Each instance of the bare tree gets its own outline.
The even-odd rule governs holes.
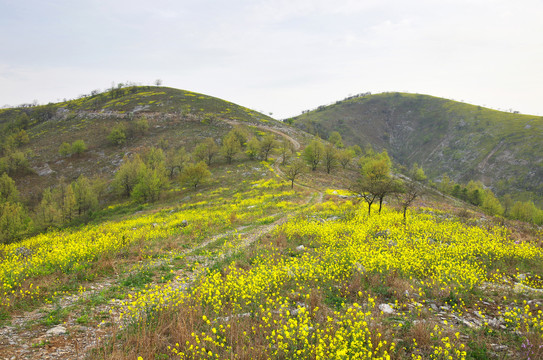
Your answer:
[[[294,182],[297,177],[303,173],[307,171],[307,167],[305,163],[302,159],[298,158],[294,158],[287,166],[285,170],[285,175],[287,179],[291,181],[291,188],[293,188]]]
[[[412,205],[416,198],[420,196],[422,192],[422,190],[418,184],[411,180],[407,180],[403,185],[401,191],[397,192],[396,195],[399,204],[403,212],[404,226],[407,222],[407,209]]]

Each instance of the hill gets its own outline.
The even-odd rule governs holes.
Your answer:
[[[264,124],[283,127],[281,123],[265,115],[230,102],[202,94],[165,87],[132,86],[116,88],[103,93],[96,93],[73,100],[45,105],[14,108],[0,110],[0,142],[3,148],[12,146],[13,138],[20,129],[24,129],[29,139],[28,143],[23,143],[17,150],[26,154],[29,165],[25,171],[13,171],[10,175],[15,178],[18,188],[31,204],[39,200],[39,195],[44,188],[57,184],[58,179],[75,180],[79,175],[100,176],[110,179],[125,155],[139,152],[146,147],[157,146],[161,140],[173,149],[182,146],[190,150],[206,137],[221,137],[233,126],[223,120],[251,125]],[[64,156],[59,153],[59,148],[63,142],[71,144],[77,140],[84,140],[88,150],[78,156]],[[123,126],[130,138],[125,144],[116,147],[108,139],[108,135],[115,126]],[[137,130],[137,122],[145,121],[147,129]]]
[[[543,205],[543,147],[543,117],[502,112],[455,101],[425,95],[401,93],[384,93],[373,95],[364,95],[337,102],[329,106],[323,106],[286,121],[297,127],[327,139],[331,131],[339,131],[347,145],[371,145],[377,149],[386,149],[395,161],[409,167],[415,163],[422,165],[431,179],[438,180],[445,173],[456,181],[466,183],[470,180],[479,180],[499,195],[509,193],[522,200],[534,200]]]

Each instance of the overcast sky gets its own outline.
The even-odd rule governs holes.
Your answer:
[[[362,92],[404,91],[434,95],[505,110],[511,109],[530,114],[543,115],[543,0],[312,0],[156,0],[152,1],[132,0],[0,0],[0,105],[28,103],[37,100],[40,104],[75,97],[125,81],[150,84],[159,78],[167,86],[199,92],[218,97],[282,118]]]

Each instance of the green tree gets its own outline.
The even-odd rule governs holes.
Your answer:
[[[458,184],[454,184],[453,189],[452,187],[451,195],[457,198],[461,198],[462,194],[462,189],[460,185]]]
[[[517,201],[513,205],[510,211],[510,217],[514,219],[523,221],[528,222],[534,222],[534,220],[537,216],[538,210],[532,201],[527,202],[523,202]]]
[[[240,141],[232,131],[225,136],[222,143],[221,150],[222,154],[225,158],[228,164],[231,164],[236,154],[240,152],[241,148]]]
[[[410,174],[409,174],[412,179],[419,182],[423,182],[427,180],[427,177],[422,167],[421,167],[416,163],[414,163],[410,171]]]
[[[61,201],[61,208],[60,206],[62,217],[64,222],[68,222],[72,220],[74,216],[74,212],[76,211],[76,199],[75,194],[71,185],[61,184],[61,192],[62,196]]]
[[[134,121],[131,127],[132,133],[135,136],[141,136],[145,135],[148,131],[150,126],[148,121],[145,117],[141,117]]]
[[[211,172],[209,170],[207,165],[203,160],[198,163],[194,164],[188,164],[183,170],[181,174],[181,181],[187,186],[196,188],[200,184],[204,182],[211,176]]]
[[[440,183],[439,188],[440,191],[446,194],[451,194],[454,186],[454,183],[447,174],[444,174]]]
[[[114,145],[121,146],[125,144],[127,136],[126,135],[126,129],[124,125],[123,124],[119,124],[113,127],[113,128],[107,137],[108,141]]]
[[[295,151],[294,146],[291,142],[285,139],[281,141],[280,146],[281,157],[282,161],[282,165],[285,165],[288,161],[289,163],[289,159]]]
[[[248,133],[245,127],[241,126],[235,126],[230,132],[230,134],[236,138],[239,143],[240,149],[243,149],[248,139]]]
[[[71,155],[71,151],[72,149],[71,145],[67,142],[63,142],[60,146],[58,151],[61,156],[67,156]]]
[[[153,202],[159,199],[161,192],[166,185],[165,179],[159,172],[159,170],[155,169],[145,169],[140,175],[136,184],[132,192],[131,196],[135,201],[140,202]]]
[[[363,152],[359,145],[354,145],[350,147],[347,149],[351,149],[355,154],[355,156],[361,156]]]
[[[207,138],[201,143],[196,146],[193,153],[195,158],[201,161],[205,161],[208,166],[210,166],[213,160],[219,152],[220,150],[214,139],[209,137]]]
[[[336,131],[332,131],[334,132],[331,132],[329,137],[328,140],[331,143],[336,147],[339,149],[340,149],[344,147],[343,140],[340,133]]]
[[[307,164],[308,164],[312,171],[315,171],[322,160],[324,152],[324,147],[321,141],[317,140],[312,140],[309,145],[307,145],[303,152],[303,157]]]
[[[476,206],[480,206],[481,205],[483,200],[483,196],[485,192],[483,184],[479,181],[475,181],[471,180],[466,187],[467,192],[464,196],[464,200],[468,201],[472,204]]]
[[[382,153],[374,155],[370,158],[366,157],[362,163],[363,164],[360,175],[357,179],[351,186],[351,191],[357,193],[365,200],[368,205],[368,215],[371,215],[371,206],[377,199],[379,203],[379,213],[381,212],[383,199],[388,195],[399,191],[400,186],[398,181],[394,180],[391,176],[391,161],[385,149]]]
[[[27,153],[20,151],[9,151],[4,157],[0,158],[0,172],[6,172],[11,175],[20,173],[24,173],[29,172],[30,166],[29,162],[27,158]]]
[[[119,194],[126,197],[130,197],[134,188],[138,182],[140,176],[146,169],[146,167],[139,155],[136,155],[133,159],[123,158],[123,163],[117,172],[114,177],[113,185]]]
[[[347,149],[341,149],[337,151],[337,157],[338,161],[345,170],[350,163],[351,163],[355,156],[355,152],[353,149],[349,148]]]
[[[189,160],[189,156],[186,151],[184,147],[175,150],[173,149],[168,152],[166,156],[165,166],[169,176],[171,180],[178,174],[180,173],[183,168],[184,164]]]
[[[15,135],[15,137],[14,139],[17,146],[21,146],[25,144],[29,143],[29,137],[27,133],[24,129],[20,129]]]
[[[144,157],[145,161],[143,165],[139,165],[136,182],[131,193],[131,197],[138,202],[153,202],[159,199],[162,190],[168,186],[168,181],[167,172],[165,164],[165,157],[162,149],[152,147],[145,153]]]
[[[277,142],[275,139],[274,135],[270,133],[269,133],[264,136],[260,142],[260,153],[263,160],[266,161],[268,160],[268,157],[272,150],[277,147]]]
[[[8,202],[15,203],[19,202],[19,193],[16,186],[15,182],[6,174],[8,173],[3,173],[0,177],[0,203]]]
[[[41,227],[46,228],[53,226],[60,222],[61,216],[60,211],[55,204],[52,192],[50,188],[45,189],[42,195],[42,198],[35,212],[37,222]]]
[[[165,160],[166,158],[162,149],[160,148],[152,147],[146,151],[143,158],[144,162],[149,169],[154,170],[165,171]]]
[[[504,216],[508,216],[507,217],[510,215],[510,211],[512,208],[514,204],[514,200],[512,198],[510,194],[505,194],[503,198]]]
[[[15,119],[15,126],[19,128],[24,129],[30,124],[31,120],[29,116],[24,112],[21,112]]]
[[[74,154],[79,155],[86,151],[87,150],[87,146],[83,140],[77,140],[73,142],[71,146],[71,153]]]
[[[481,203],[481,208],[487,213],[491,215],[503,215],[504,211],[503,207],[492,191],[490,189],[486,189],[483,195],[483,199]]]
[[[81,174],[76,181],[72,185],[73,190],[75,197],[75,207],[78,215],[82,215],[98,207],[98,197],[93,188],[91,183],[88,178]]]
[[[253,160],[257,157],[260,152],[260,142],[256,137],[252,137],[248,140],[247,144],[247,148],[245,152],[249,158],[249,159]]]
[[[158,147],[160,148],[164,150],[165,150],[169,148],[169,144],[168,140],[163,137],[159,140]]]
[[[337,166],[338,162],[337,150],[336,149],[332,144],[328,144],[324,147],[323,158],[323,162],[325,166],[327,173],[330,174],[331,170]]]
[[[23,236],[30,230],[32,222],[22,205],[18,203],[5,202],[0,205],[0,243],[7,244],[20,239]]]

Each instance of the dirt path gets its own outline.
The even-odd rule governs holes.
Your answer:
[[[300,143],[295,139],[289,135],[284,132],[277,129],[277,128],[261,125],[253,125],[256,127],[263,130],[269,131],[281,136],[289,141],[293,144],[295,150],[298,151],[301,147]],[[238,121],[232,120],[226,120],[226,119],[222,121],[234,126],[237,125],[242,125],[246,124]]]
[[[93,283],[89,290],[60,298],[55,305],[47,304],[35,310],[12,318],[11,325],[0,327],[0,359],[85,359],[90,350],[98,346],[101,342],[114,334],[121,324],[120,316],[123,306],[123,301],[115,297],[91,306],[90,311],[85,309],[84,303],[100,297],[104,292],[120,284],[121,277],[117,276]],[[184,288],[198,278],[199,274],[205,274],[204,270],[233,253],[249,246],[288,220],[291,215],[287,214],[280,217],[271,224],[262,225],[248,230],[247,226],[213,236],[194,247],[172,255],[149,265],[149,269],[155,269],[161,266],[172,266],[173,259],[182,256],[185,263],[200,262],[200,271],[190,272],[185,269],[180,269],[173,272],[175,278],[167,284],[173,288]],[[237,245],[213,259],[196,253],[201,250],[221,239],[235,234],[240,235],[240,240]],[[56,308],[64,309],[69,312],[65,322],[57,325],[46,325],[48,315]],[[122,289],[132,296],[140,289]],[[95,319],[100,318],[100,322],[87,323],[84,319]],[[308,203],[314,201],[314,196],[307,198]],[[322,201],[322,192],[317,200]],[[158,283],[149,283],[150,288]]]

